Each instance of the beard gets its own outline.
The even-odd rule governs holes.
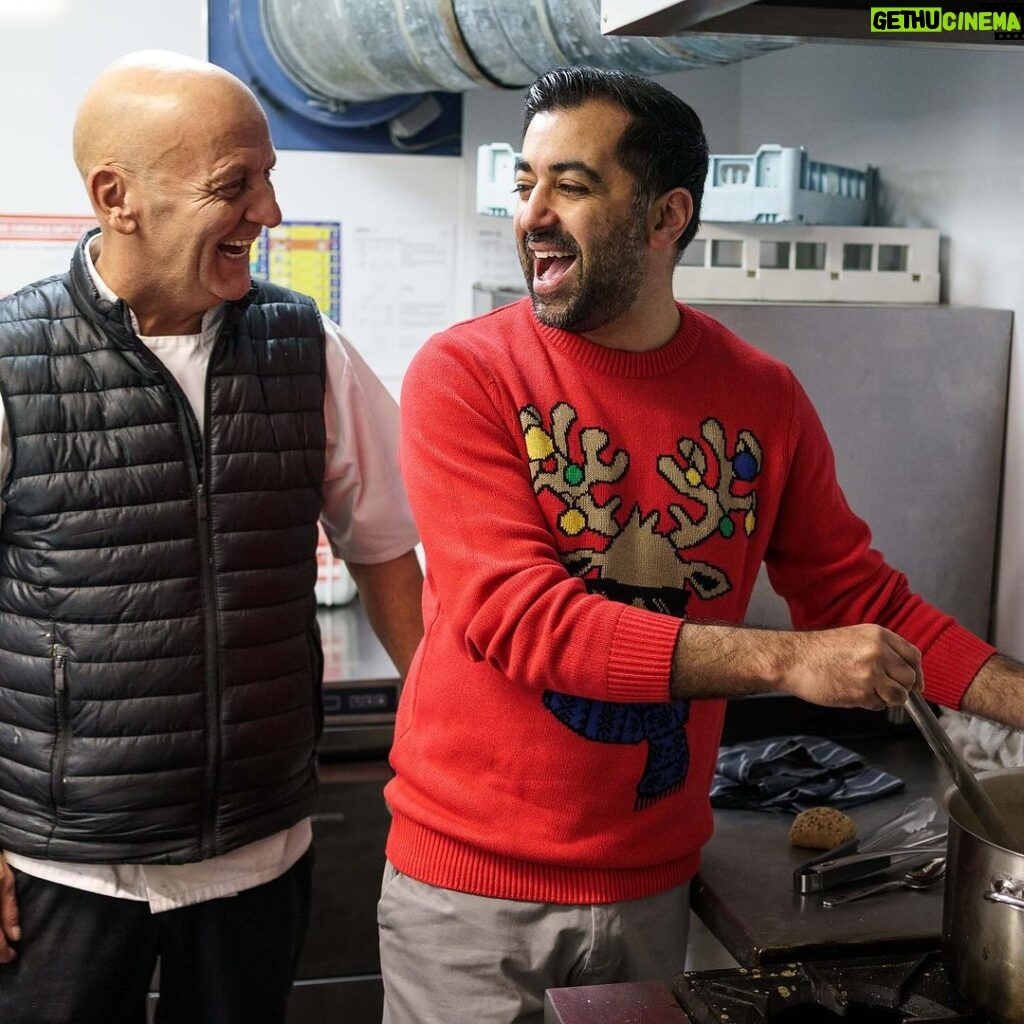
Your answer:
[[[593,241],[585,254],[572,237],[557,231],[538,231],[525,235],[519,245],[519,257],[537,319],[548,326],[581,334],[599,329],[626,313],[635,303],[643,283],[646,242],[644,217],[635,211],[609,227],[602,237]],[[528,248],[529,242],[545,242],[551,247],[576,254],[578,281],[571,293],[563,296],[537,296],[533,286],[533,255]]]

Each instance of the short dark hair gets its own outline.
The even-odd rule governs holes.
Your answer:
[[[619,163],[636,178],[635,202],[643,210],[656,198],[672,188],[682,187],[688,190],[693,200],[693,216],[677,243],[677,251],[680,255],[698,231],[700,211],[708,165],[708,145],[699,117],[689,105],[657,83],[627,72],[578,65],[553,69],[540,76],[529,89],[524,102],[523,136],[536,114],[561,109],[573,109],[593,100],[612,102],[633,116],[619,139],[616,154]]]

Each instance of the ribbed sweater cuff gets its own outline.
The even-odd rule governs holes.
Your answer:
[[[671,616],[654,613],[625,605],[616,625],[608,661],[607,682],[610,699],[629,702],[668,701],[672,661],[678,634],[684,620]]]
[[[923,657],[923,668],[926,697],[932,701],[957,710],[965,692],[983,665],[996,651],[992,646],[957,624],[953,623],[942,632]]]

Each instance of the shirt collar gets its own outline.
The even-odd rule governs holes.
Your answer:
[[[86,266],[91,279],[101,298],[114,304],[120,297],[115,294],[102,278],[95,264],[93,254],[93,248],[100,245],[100,236],[98,233],[85,247]],[[199,333],[205,337],[216,334],[223,320],[225,307],[223,303],[209,310],[204,313]],[[142,337],[136,315],[129,307],[132,326],[137,335]]]

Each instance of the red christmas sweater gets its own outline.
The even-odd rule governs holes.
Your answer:
[[[649,895],[690,879],[713,827],[708,797],[724,715],[723,700],[669,700],[671,657],[682,617],[741,623],[762,561],[800,629],[875,621],[895,630],[922,649],[929,698],[954,707],[992,649],[909,591],[906,579],[871,548],[869,528],[851,512],[836,480],[832,450],[811,403],[789,369],[687,306],[675,338],[657,350],[639,353],[610,349],[537,322],[526,299],[435,335],[414,358],[402,393],[402,470],[426,554],[425,631],[401,698],[386,795],[393,817],[386,855],[401,872],[434,885],[492,897],[567,903],[619,901]]]

